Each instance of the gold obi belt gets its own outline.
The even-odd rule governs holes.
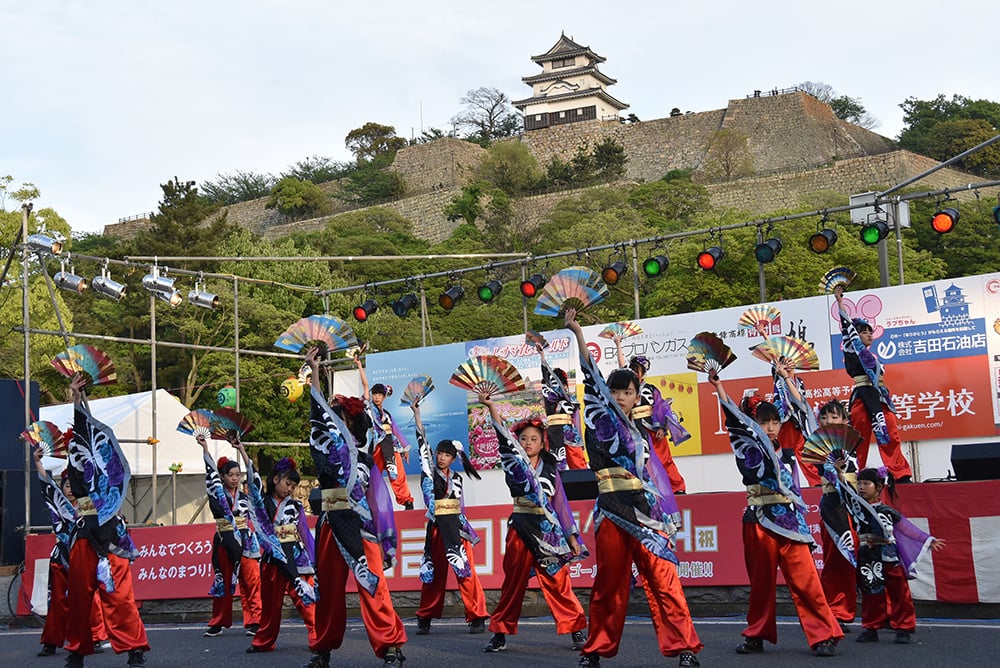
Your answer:
[[[555,413],[546,417],[547,426],[551,427],[554,426],[563,426],[572,424],[572,416],[564,413]]]
[[[853,473],[845,473],[844,477],[848,484],[850,484],[853,488],[857,489],[857,474],[852,472]],[[824,494],[828,493],[832,493],[836,491],[836,487],[824,479],[822,485],[822,490]]]
[[[95,506],[89,496],[77,497],[77,514],[80,516],[95,516],[98,514]]]
[[[867,374],[863,375],[853,376],[854,387],[872,387],[874,386]],[[885,383],[880,379],[877,387],[883,388],[885,387]]]
[[[321,490],[321,508],[323,512],[332,511],[349,510],[350,508],[347,489],[342,487],[337,488],[327,488]]]
[[[792,502],[789,498],[770,489],[759,485],[748,485],[746,489],[748,505],[755,506],[762,506],[776,504],[787,504]]]
[[[599,494],[618,492],[637,491],[643,489],[642,482],[622,467],[610,467],[596,471],[595,476],[597,481]]]
[[[513,513],[536,514],[542,515],[545,514],[544,509],[524,497],[514,497]]]
[[[631,418],[634,420],[644,419],[652,417],[653,410],[653,406],[649,404],[645,404],[643,405],[639,405],[634,407],[631,412]]]
[[[274,527],[279,542],[284,543],[297,542],[300,538],[297,524],[279,524]]]
[[[434,512],[435,516],[450,515],[457,515],[461,513],[461,503],[460,499],[446,498],[448,499],[443,499],[435,500],[434,505]]]
[[[233,530],[234,523],[237,530],[244,530],[248,528],[248,522],[246,516],[235,516],[232,522],[228,519],[224,518],[215,520],[218,532],[234,531]]]

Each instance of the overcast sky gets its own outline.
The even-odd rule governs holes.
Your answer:
[[[562,32],[606,58],[600,70],[619,81],[609,91],[642,120],[666,117],[672,107],[695,112],[714,110],[757,89],[786,88],[807,80],[827,83],[840,93],[858,98],[881,123],[876,132],[895,139],[903,127],[899,104],[908,97],[931,99],[941,93],[1000,101],[997,47],[1000,4],[990,1],[854,0],[826,3],[795,1],[731,2],[532,1],[340,0],[213,0],[154,2],[115,0],[0,0],[0,60],[5,74],[7,98],[0,107],[0,174],[35,183],[43,195],[35,207],[54,207],[78,231],[101,231],[104,225],[157,207],[161,184],[173,176],[201,182],[237,170],[277,174],[303,158],[318,154],[346,161],[345,134],[371,120],[392,126],[405,138],[432,126],[447,130],[465,92],[483,86],[498,88],[516,100],[531,94],[520,78],[541,71],[529,58],[550,49]]]

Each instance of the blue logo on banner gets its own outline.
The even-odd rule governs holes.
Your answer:
[[[984,319],[965,318],[949,324],[938,323],[888,328],[872,345],[872,349],[876,356],[885,363],[894,362],[915,362],[974,356],[987,354],[986,335],[986,324]],[[837,351],[841,349],[842,336],[837,334],[830,337],[832,350]],[[834,368],[843,368],[843,355],[835,353],[833,361]]]

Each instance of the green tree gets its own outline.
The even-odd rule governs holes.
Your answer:
[[[625,174],[625,167],[628,159],[623,146],[611,137],[607,137],[593,147],[593,156],[595,172],[598,178],[609,179],[619,178]]]
[[[797,85],[798,89],[810,94],[826,104],[830,105],[835,115],[840,119],[867,129],[874,129],[880,124],[879,120],[868,113],[860,99],[838,94],[831,85],[821,82],[806,81]]]
[[[350,131],[345,138],[345,145],[355,156],[358,166],[381,157],[388,157],[390,162],[397,151],[408,144],[404,138],[396,136],[396,131],[394,127],[373,122],[368,122],[361,127]]]
[[[342,184],[341,191],[334,195],[340,199],[354,203],[367,204],[399,197],[405,193],[405,185],[401,176],[397,173],[378,166],[378,160],[352,170]]]
[[[293,177],[284,177],[275,185],[264,208],[276,209],[283,214],[293,219],[316,217],[328,213],[331,209],[329,197],[315,184],[309,181],[302,181]]]
[[[509,195],[514,195],[538,188],[544,178],[538,163],[525,144],[518,141],[504,141],[492,144],[486,151],[480,163],[477,173],[479,179],[490,183]]]
[[[23,182],[19,188],[11,189],[14,179],[12,175],[6,175],[0,178],[0,211],[6,211],[6,200],[9,198],[20,204],[26,202],[36,199],[40,197],[40,192],[33,183]]]
[[[942,161],[949,159],[995,135],[1000,127],[1000,103],[984,100],[974,100],[955,94],[950,101],[941,94],[933,100],[923,100],[908,98],[900,106],[904,112],[904,128],[899,137],[899,143],[902,148]],[[994,145],[969,156],[955,164],[958,168],[986,177],[1000,175],[1000,148]]]
[[[352,165],[338,162],[326,156],[313,155],[297,162],[287,170],[280,175],[284,177],[292,177],[304,181],[310,181],[316,185],[335,180],[350,171]]]
[[[207,181],[202,183],[199,189],[207,201],[212,204],[229,205],[268,196],[276,182],[276,178],[270,174],[261,174],[237,170],[228,174],[219,173],[213,181]]]
[[[753,157],[749,149],[747,136],[739,131],[725,128],[714,132],[711,136],[703,165],[703,172],[709,181],[729,181],[752,175],[754,171]]]
[[[575,177],[573,167],[571,163],[564,161],[557,155],[553,155],[550,159],[546,166],[546,178],[549,184],[556,187],[568,187],[572,185]]]
[[[475,224],[485,211],[482,200],[485,195],[491,188],[491,184],[483,181],[475,181],[463,187],[460,194],[453,196],[449,203],[445,206],[443,213],[449,221],[464,220],[469,224]]]

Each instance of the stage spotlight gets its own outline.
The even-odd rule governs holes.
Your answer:
[[[889,232],[889,227],[885,221],[876,218],[863,225],[859,234],[860,240],[866,245],[872,246],[877,244],[888,236]]]
[[[480,286],[477,291],[478,296],[481,301],[485,303],[488,303],[494,300],[500,293],[502,289],[502,284],[498,279],[493,279]]]
[[[627,272],[627,267],[624,261],[618,260],[606,265],[602,270],[601,276],[607,285],[616,285],[622,277],[624,277]]]
[[[173,306],[178,306],[183,302],[183,298],[179,291],[175,289],[174,285],[175,279],[167,276],[159,276],[154,269],[154,272],[143,277],[142,282],[143,287],[153,295]]]
[[[644,261],[642,266],[643,272],[646,276],[651,278],[660,276],[666,271],[669,266],[669,260],[666,255],[660,254],[648,258]]]
[[[754,250],[757,261],[762,264],[770,263],[774,261],[782,249],[782,243],[780,238],[772,237],[761,243],[756,245]]]
[[[94,292],[101,295],[120,302],[125,296],[127,292],[127,286],[111,279],[105,271],[99,276],[95,276],[91,282],[91,286]]]
[[[439,296],[438,302],[441,307],[447,311],[451,311],[455,306],[464,296],[465,292],[463,286],[455,284],[447,288],[446,291]]]
[[[715,269],[717,264],[724,256],[724,252],[722,246],[713,246],[699,253],[697,257],[697,265],[703,270],[711,270]]]
[[[54,255],[58,255],[62,252],[63,244],[60,242],[44,234],[33,234],[28,237],[26,244],[29,250],[38,253],[48,253]]]
[[[396,316],[402,318],[407,316],[410,310],[416,306],[418,302],[417,296],[411,292],[402,295],[396,300],[391,303],[391,307]]]
[[[821,254],[825,253],[835,245],[838,237],[836,231],[832,228],[824,228],[811,236],[809,240],[809,247],[814,253]]]
[[[360,322],[366,322],[370,315],[371,315],[377,311],[378,307],[377,301],[371,298],[367,298],[364,302],[353,309],[353,315],[356,320]]]
[[[56,286],[64,290],[72,292],[81,293],[87,289],[88,283],[86,279],[80,276],[73,274],[72,271],[68,272],[64,269],[53,276],[53,280]]]
[[[546,277],[541,273],[536,273],[520,283],[520,291],[523,296],[530,298],[535,297],[539,291],[543,288],[547,281]]]
[[[220,301],[218,295],[206,292],[196,285],[195,289],[191,290],[188,295],[188,301],[193,305],[214,310],[219,306]]]
[[[955,208],[948,208],[938,209],[931,221],[931,226],[934,231],[939,234],[945,234],[953,231],[959,219],[959,211]]]

